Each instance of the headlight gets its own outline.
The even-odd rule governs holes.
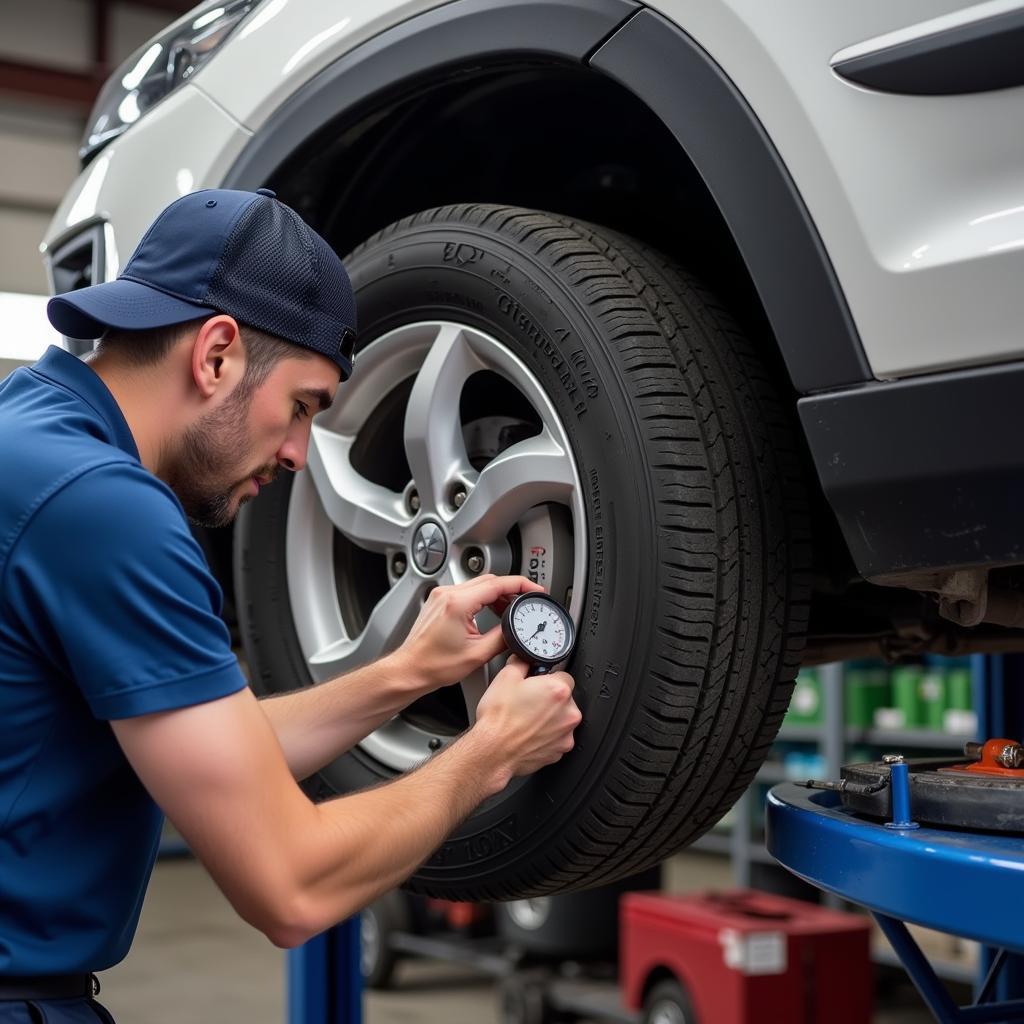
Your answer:
[[[212,56],[259,0],[209,0],[134,53],[104,84],[90,116],[79,154],[84,164],[109,142],[118,136],[161,100],[186,81]]]

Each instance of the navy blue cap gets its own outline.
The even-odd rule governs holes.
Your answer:
[[[69,338],[98,339],[109,328],[135,330],[162,327],[224,312],[248,326],[318,352],[338,364],[343,381],[351,375],[356,327],[355,301],[347,273],[333,248],[267,188],[254,192],[212,189],[190,193],[174,201],[157,217],[116,280],[57,295],[48,302],[47,313],[52,326]]]

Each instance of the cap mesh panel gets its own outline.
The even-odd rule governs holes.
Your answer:
[[[337,255],[294,211],[275,200],[261,196],[243,213],[226,241],[220,260],[211,277],[206,302],[255,328],[316,350],[336,360],[345,328],[355,329],[355,310],[348,278]]]

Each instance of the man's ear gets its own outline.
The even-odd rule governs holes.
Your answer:
[[[194,383],[202,398],[214,398],[218,392],[225,394],[231,392],[244,375],[245,367],[245,354],[238,324],[230,315],[218,315],[205,320],[195,336],[192,347],[191,370]]]

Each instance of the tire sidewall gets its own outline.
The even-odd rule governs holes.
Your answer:
[[[370,988],[382,989],[389,987],[398,958],[391,945],[391,939],[396,933],[409,931],[411,926],[409,909],[406,902],[408,897],[397,891],[389,891],[361,911],[361,929],[366,930],[368,923],[376,932],[376,955],[371,965],[365,962],[365,934],[361,934],[361,944],[360,957],[365,985]]]

